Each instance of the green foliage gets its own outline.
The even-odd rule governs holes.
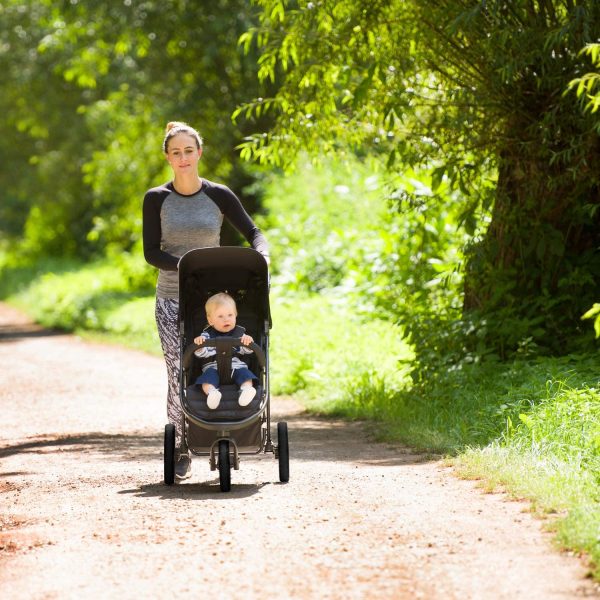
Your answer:
[[[590,72],[569,82],[568,91],[575,90],[584,111],[589,111],[595,114],[600,106],[600,73],[594,72]],[[585,45],[581,53],[589,56],[594,67],[600,68],[600,44],[594,43]],[[594,326],[596,338],[600,337],[600,304],[594,303],[593,307],[586,312],[582,318],[585,319],[595,317]],[[596,132],[600,133],[600,120],[597,120],[595,126]],[[597,210],[597,205],[588,207],[592,210]]]
[[[433,190],[439,181],[461,193],[461,221],[478,229],[464,249],[465,259],[460,261],[465,278],[464,319],[469,322],[484,319],[485,345],[501,356],[516,352],[529,337],[545,352],[564,353],[570,340],[582,334],[580,316],[597,297],[599,192],[600,157],[595,130],[598,122],[590,111],[578,110],[564,92],[570,81],[582,72],[585,58],[579,53],[600,27],[600,4],[590,0],[575,5],[567,0],[469,3],[453,0],[437,3],[407,2],[300,2],[292,4],[278,0],[256,0],[261,9],[260,23],[242,38],[245,45],[256,42],[261,51],[259,78],[277,83],[277,93],[242,106],[237,112],[239,118],[272,113],[276,126],[248,138],[242,148],[244,156],[275,165],[292,163],[295,155],[307,149],[316,156],[353,150],[384,155],[392,172],[405,174],[407,167],[431,169]],[[508,317],[518,334],[507,336],[502,328]],[[435,205],[440,199],[435,193],[426,202]]]
[[[586,1],[576,8],[569,2],[512,2],[491,1],[466,8],[462,1],[450,1],[429,5],[418,2],[300,2],[292,4],[278,0],[254,0],[261,9],[259,25],[250,29],[240,40],[246,49],[254,48],[255,41],[261,51],[259,78],[279,82],[276,94],[239,108],[236,114],[250,117],[256,112],[272,111],[276,116],[275,128],[257,135],[244,147],[259,160],[286,165],[299,149],[343,151],[356,145],[386,152],[392,165],[397,161],[430,165],[431,158],[454,185],[473,194],[479,193],[479,176],[488,172],[487,161],[497,161],[508,143],[524,141],[511,125],[523,115],[529,124],[521,134],[527,134],[541,120],[552,127],[543,133],[543,149],[551,151],[555,131],[569,103],[550,105],[546,113],[536,103],[552,91],[558,91],[558,103],[569,81],[568,76],[582,66],[577,53],[590,38],[600,15],[596,2]]]
[[[321,165],[315,165],[303,160],[296,171],[284,174],[274,172],[263,181],[264,188],[263,205],[267,212],[259,221],[262,229],[267,230],[272,255],[274,274],[277,284],[288,292],[317,292],[334,288],[347,289],[355,286],[354,278],[357,270],[364,268],[363,259],[370,254],[382,252],[381,234],[386,218],[385,203],[382,198],[384,182],[380,168],[375,161],[362,162],[356,159],[333,160]]]
[[[400,320],[407,325],[419,311],[441,311],[460,303],[460,246],[467,237],[458,194],[450,192],[445,182],[438,182],[435,193],[429,185],[430,172],[406,172],[403,176],[390,179],[377,161],[348,160],[323,160],[319,166],[300,161],[296,170],[285,174],[274,174],[265,180],[263,203],[269,214],[261,218],[261,225],[268,230],[276,282],[290,292],[318,291],[335,289],[337,294],[351,295],[352,301],[369,311],[375,308],[393,321]],[[440,200],[432,205],[427,201],[434,195]]]
[[[589,72],[571,81],[568,86],[567,91],[575,90],[576,94],[580,101],[584,110],[596,113],[600,106],[600,73],[596,72]],[[594,67],[600,68],[600,43],[589,43],[582,49],[581,54],[589,56]],[[600,132],[600,119],[596,125],[596,131]]]
[[[253,10],[243,0],[217,0],[211,3],[135,0],[117,3],[10,0],[0,5],[0,67],[3,73],[3,91],[0,101],[0,149],[4,161],[0,179],[5,200],[0,205],[0,229],[6,242],[22,241],[18,255],[90,257],[135,248],[141,234],[141,202],[144,191],[171,176],[160,150],[165,124],[171,120],[186,120],[199,128],[206,141],[202,165],[204,176],[228,182],[238,193],[253,177],[253,171],[239,161],[235,148],[245,131],[231,122],[230,114],[247,93],[259,95],[254,55],[244,56],[237,44],[238,37],[253,23]]]
[[[598,390],[585,385],[580,388],[574,387],[567,381],[547,381],[546,396],[529,413],[519,413],[519,423],[505,432],[506,444],[518,448],[522,448],[544,457],[552,455],[565,460],[574,461],[578,469],[589,470],[600,483],[600,400]],[[598,381],[594,381],[592,385],[597,385]]]
[[[465,222],[460,193],[450,191],[445,179],[431,183],[436,175],[429,172],[408,172],[391,180],[378,163],[349,159],[344,162],[323,160],[318,167],[302,161],[295,170],[284,175],[275,174],[266,180],[263,203],[269,214],[261,220],[271,243],[275,283],[287,293],[325,292],[343,297],[357,310],[399,323],[404,333],[417,349],[419,358],[412,374],[416,380],[432,377],[463,362],[468,363],[501,356],[504,347],[514,346],[521,355],[534,353],[544,317],[534,313],[530,321],[518,320],[510,310],[498,311],[494,323],[470,314],[461,317],[462,299],[461,247],[476,225]]]
[[[110,333],[113,340],[123,342],[130,346],[158,353],[159,347],[153,313],[154,307],[154,297],[153,290],[155,274],[151,268],[143,265],[137,257],[125,254],[117,259],[111,259],[89,264],[63,259],[51,259],[28,266],[11,264],[5,255],[0,268],[0,297],[9,298],[18,305],[23,307],[38,322],[48,327],[83,333]]]
[[[35,51],[47,32],[46,24],[53,15],[48,2],[19,1],[11,0],[0,5],[0,68],[3,74],[3,91],[0,97],[0,153],[3,158],[3,168],[0,172],[0,183],[7,201],[0,204],[0,227],[4,241],[23,240],[18,255],[46,253],[75,255],[77,239],[84,238],[91,221],[87,204],[79,200],[89,192],[80,185],[80,169],[89,150],[89,139],[76,108],[84,102],[85,92],[69,86],[55,69],[55,57]]]
[[[42,261],[21,260],[15,257],[14,253],[0,252],[0,299],[7,299],[20,293],[26,289],[33,283],[46,273],[67,273],[79,269],[82,265],[81,261],[77,261],[72,259],[58,259],[53,257],[47,258]]]
[[[600,337],[600,304],[594,303],[591,309],[588,310],[582,317],[582,319],[587,319],[595,317],[594,323],[594,327],[596,335],[596,339]]]
[[[389,387],[396,388],[406,384],[408,380],[408,369],[401,366],[411,361],[412,353],[398,328],[383,320],[362,318],[341,298],[327,295],[290,297],[278,296],[276,286],[272,300],[273,329],[271,339],[271,370],[272,392],[276,394],[293,394],[303,399],[310,405],[314,403],[319,409],[353,397],[355,390],[370,386],[369,382],[384,377]]]

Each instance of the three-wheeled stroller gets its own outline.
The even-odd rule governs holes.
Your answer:
[[[269,330],[271,326],[268,266],[263,256],[253,249],[240,247],[213,247],[192,250],[182,257],[179,264],[179,319],[181,346],[180,397],[182,408],[182,438],[180,447],[176,448],[175,426],[170,424],[165,425],[164,444],[164,480],[167,485],[175,482],[175,463],[180,454],[189,453],[199,456],[208,456],[211,471],[219,469],[220,491],[229,491],[231,486],[231,468],[239,469],[240,455],[273,452],[279,463],[279,480],[286,483],[289,478],[289,455],[287,422],[277,423],[277,444],[273,443],[270,430],[269,355]],[[226,292],[235,299],[238,311],[237,321],[255,341],[250,347],[254,352],[244,357],[250,369],[257,377],[255,397],[248,406],[242,407],[238,405],[238,390],[231,380],[231,361],[233,348],[241,344],[240,338],[220,337],[209,340],[203,346],[214,346],[220,379],[221,401],[217,409],[209,409],[202,388],[193,384],[200,373],[200,362],[193,354],[198,347],[192,340],[201,333],[206,323],[205,303],[209,296],[219,292]]]

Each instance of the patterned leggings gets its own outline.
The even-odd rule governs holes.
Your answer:
[[[167,369],[168,384],[167,401],[167,414],[168,422],[176,426],[176,446],[180,448],[182,432],[181,430],[182,410],[179,395],[180,344],[178,315],[179,303],[177,299],[167,299],[156,297],[155,316],[163,353]]]

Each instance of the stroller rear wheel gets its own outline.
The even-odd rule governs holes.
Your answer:
[[[277,434],[278,438],[277,453],[279,464],[279,478],[281,482],[289,482],[289,454],[288,433],[287,422],[279,422],[277,425]]]
[[[220,440],[218,447],[218,464],[220,480],[220,488],[222,492],[226,492],[230,491],[231,485],[231,471],[229,447],[229,442],[226,440]]]
[[[172,423],[165,426],[164,439],[164,480],[165,484],[170,485],[174,484],[175,474],[175,427]]]

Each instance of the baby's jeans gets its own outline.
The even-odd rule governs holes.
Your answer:
[[[197,379],[195,383],[200,385],[205,383],[213,385],[217,389],[220,384],[220,380],[217,369],[213,368],[207,368]],[[232,379],[238,387],[243,383],[249,380],[255,380],[258,378],[247,368],[241,367],[232,370]]]

